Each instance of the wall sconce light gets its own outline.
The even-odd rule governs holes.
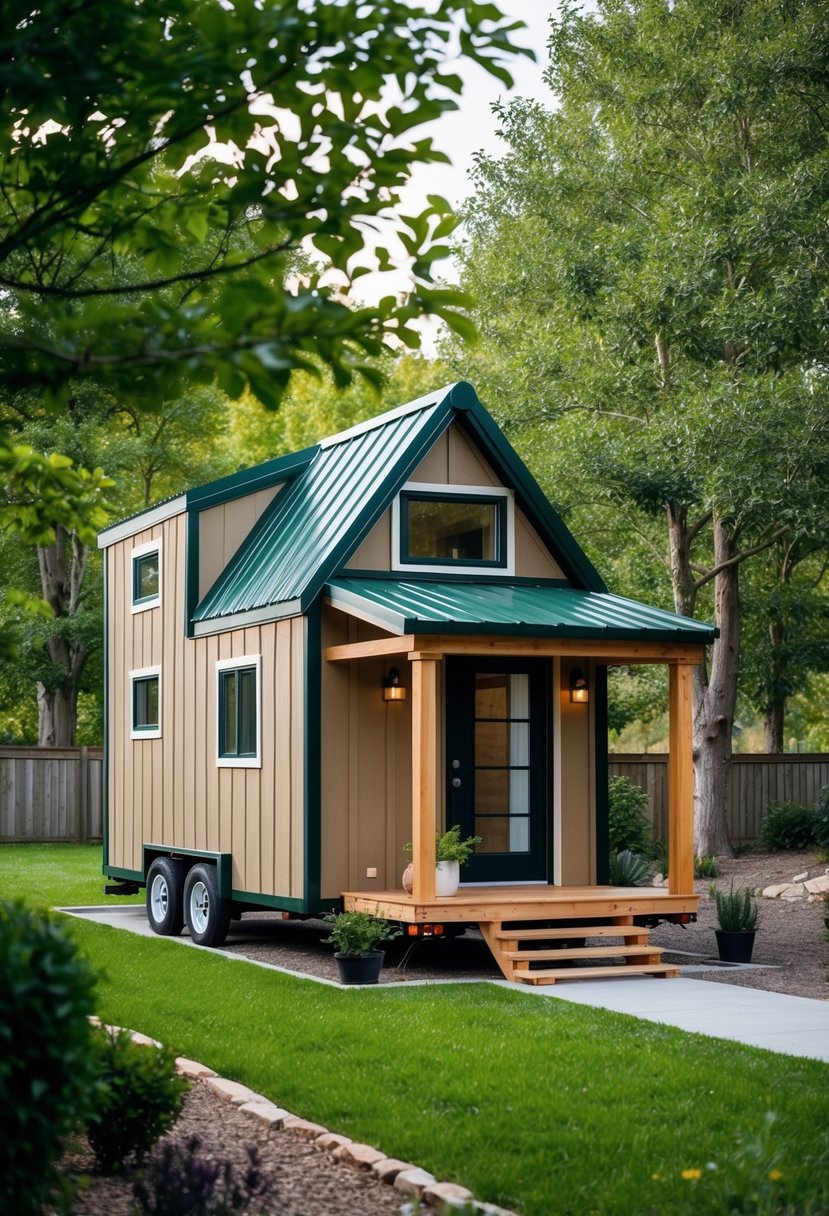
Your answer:
[[[383,682],[383,697],[385,702],[402,702],[406,700],[406,689],[400,683],[400,675],[399,671],[396,667],[392,667],[389,671]]]
[[[573,668],[570,673],[570,699],[571,703],[580,704],[587,704],[589,701],[589,688],[587,679],[581,668]]]

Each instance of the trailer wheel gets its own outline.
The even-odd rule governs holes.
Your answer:
[[[192,867],[187,876],[184,891],[184,912],[191,939],[198,944],[206,946],[220,946],[225,941],[230,921],[231,905],[229,901],[220,897],[215,866],[200,863]]]
[[[184,924],[183,903],[183,894],[186,870],[182,862],[163,856],[153,860],[148,872],[146,890],[146,911],[149,924],[155,933],[165,936],[178,936],[181,932]]]

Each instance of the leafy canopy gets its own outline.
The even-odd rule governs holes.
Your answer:
[[[6,313],[0,360],[0,390],[38,385],[56,398],[70,375],[90,375],[124,395],[159,401],[173,399],[183,381],[214,379],[234,398],[248,386],[268,405],[276,405],[294,367],[314,368],[314,354],[330,364],[342,384],[389,340],[418,345],[413,319],[429,312],[466,331],[462,295],[433,284],[431,269],[455,223],[444,200],[434,195],[421,215],[399,214],[400,192],[414,166],[447,159],[416,129],[455,107],[462,81],[447,65],[455,47],[509,85],[504,61],[514,50],[509,37],[522,23],[506,23],[495,4],[445,0],[415,4],[388,0],[235,0],[171,0],[163,6],[140,0],[7,0],[0,36],[0,305]],[[376,307],[355,307],[348,301],[352,285],[378,261],[382,271],[393,265],[391,234],[397,230],[413,286],[402,298],[387,297]],[[300,263],[299,253],[326,261]]]

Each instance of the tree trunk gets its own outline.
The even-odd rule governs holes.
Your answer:
[[[694,725],[695,809],[695,850],[699,856],[733,855],[727,827],[731,790],[732,732],[736,702],[740,628],[739,591],[739,564],[735,559],[737,551],[730,527],[715,514],[712,522],[715,568],[727,562],[715,577],[715,622],[720,630],[720,636],[714,643],[708,679],[700,668],[695,669]]]
[[[738,562],[724,567],[715,577],[715,621],[721,632],[712,648],[710,672],[703,665],[694,669],[693,752],[695,780],[695,850],[700,855],[733,855],[727,827],[731,780],[732,730],[736,699],[740,622],[739,617]],[[676,611],[684,615],[693,616],[698,586],[692,570],[690,553],[694,536],[700,525],[689,524],[687,509],[669,506],[667,511],[673,587]],[[736,555],[736,547],[729,527],[715,514],[711,518],[714,546],[714,568],[731,560]]]
[[[781,701],[770,706],[764,716],[764,751],[769,754],[779,754],[784,752],[784,734],[785,702]]]
[[[54,630],[44,643],[52,668],[49,681],[37,681],[38,727],[38,746],[74,746],[76,738],[77,706],[80,683],[89,653],[89,647],[60,626],[78,612],[88,559],[88,549],[75,535],[58,526],[54,544],[37,548],[42,594],[51,607],[56,621]]]

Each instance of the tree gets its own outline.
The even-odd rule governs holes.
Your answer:
[[[494,4],[458,0],[413,5],[399,0],[345,0],[310,5],[302,0],[173,0],[161,7],[144,0],[7,0],[0,34],[0,281],[6,326],[0,350],[0,394],[34,386],[59,398],[70,377],[89,376],[127,399],[171,401],[184,383],[217,381],[232,398],[248,387],[268,405],[276,405],[294,368],[315,369],[315,356],[329,364],[342,385],[389,341],[417,346],[414,318],[431,313],[466,331],[459,294],[433,284],[430,267],[455,223],[445,202],[434,195],[421,215],[402,215],[400,192],[414,166],[447,158],[411,131],[455,107],[461,81],[450,69],[451,43],[506,83],[511,31]],[[377,307],[355,307],[350,291],[376,257],[382,271],[401,261],[408,269],[412,290],[386,297]],[[311,250],[326,263],[297,274],[296,255]],[[400,259],[389,251],[395,230],[403,246]]]
[[[813,387],[826,379],[828,265],[825,258],[829,111],[824,55],[829,27],[826,6],[797,0],[782,9],[767,0],[725,4],[717,0],[600,0],[594,12],[581,13],[569,3],[551,26],[549,83],[558,100],[555,110],[520,101],[498,111],[509,152],[503,160],[480,158],[469,213],[464,283],[479,299],[475,315],[485,340],[476,377],[482,380],[559,503],[589,502],[593,515],[623,516],[639,546],[662,519],[658,542],[677,612],[712,612],[721,633],[705,666],[695,673],[694,728],[697,850],[705,854],[730,852],[726,823],[740,639],[739,572],[745,562],[809,530],[810,500],[826,484],[827,416]]]

